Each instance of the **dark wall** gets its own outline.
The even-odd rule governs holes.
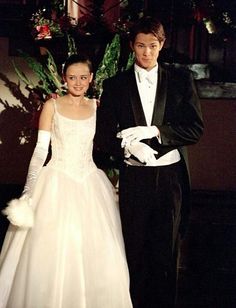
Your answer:
[[[192,180],[192,188],[197,190],[228,191],[236,191],[236,99],[202,99],[201,102],[205,126],[204,135],[198,144],[189,147],[189,152],[190,168]]]

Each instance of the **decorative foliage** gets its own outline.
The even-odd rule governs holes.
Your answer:
[[[65,7],[61,1],[52,1],[51,8],[40,8],[37,12],[33,13],[31,19],[30,18],[32,29],[32,34],[36,41],[37,40],[46,39],[50,39],[54,37],[58,37],[62,36],[75,26],[75,19],[69,16],[66,11]]]
[[[25,83],[28,88],[40,90],[45,98],[49,95],[53,93],[57,93],[59,95],[63,95],[65,90],[62,83],[61,78],[57,70],[57,67],[54,61],[52,54],[47,50],[48,55],[46,65],[44,66],[38,61],[36,59],[21,51],[20,50],[20,54],[24,59],[35,74],[39,81],[37,85],[33,84],[33,82],[27,78],[23,72],[18,68],[14,62],[13,63],[16,72],[19,78]]]
[[[107,44],[103,58],[97,70],[94,83],[95,83],[95,87],[98,92],[99,96],[100,96],[102,89],[102,84],[103,80],[116,74],[118,70],[118,63],[120,55],[120,38],[118,34],[116,34],[110,44]]]
[[[98,93],[98,98],[101,94],[102,90],[102,83],[104,79],[114,76],[119,70],[119,60],[121,51],[120,40],[121,38],[119,34],[116,34],[110,44],[107,44],[104,54],[103,58],[97,70],[95,77],[95,82],[94,80],[96,92]],[[125,67],[121,67],[120,70],[128,69],[133,63],[134,61],[134,56],[130,52],[129,57],[127,63]]]
[[[100,34],[117,33],[128,33],[128,28],[130,24],[130,20],[136,19],[142,15],[144,6],[143,1],[138,1],[130,3],[126,0],[117,1],[116,4],[111,3],[110,7],[103,4],[106,1],[89,1],[85,4],[82,4],[78,1],[73,0],[73,3],[78,5],[78,9],[80,12],[80,17],[77,19],[71,17],[67,12],[67,8],[62,0],[57,0],[46,3],[45,1],[45,5],[32,14],[31,20],[32,35],[36,40],[51,39],[54,37],[62,36],[68,32],[76,36],[80,35],[84,36],[93,35],[99,36]],[[109,18],[109,12],[119,6],[120,8],[120,19],[111,21]],[[135,18],[131,16],[135,14]]]
[[[31,20],[33,28],[33,29],[32,33],[35,39],[51,39],[53,35],[62,36],[63,34],[61,30],[60,25],[53,20],[50,19],[45,17],[45,9],[40,9],[35,13],[33,14]]]
[[[130,53],[128,59],[127,64],[125,68],[125,70],[129,69],[134,63],[135,57],[134,58],[134,53]]]
[[[38,83],[34,84],[19,68],[13,60],[14,67],[17,75],[25,84],[29,89],[35,89],[41,92],[44,100],[53,93],[61,96],[65,94],[66,90],[62,81],[61,74],[58,73],[58,69],[54,59],[51,53],[47,50],[47,59],[45,65],[41,64],[38,60],[19,50],[20,55],[22,56],[34,73],[38,79]],[[104,79],[111,77],[117,73],[119,69],[120,48],[120,37],[117,33],[109,44],[107,44],[102,61],[100,63],[96,72],[94,80],[94,87],[92,93],[89,95],[98,98],[100,97],[102,90],[102,83]],[[77,52],[74,40],[71,36],[67,35],[68,49],[68,55],[70,55]],[[121,67],[120,70],[128,69],[133,63],[134,58],[132,53],[131,55],[130,53],[127,63],[125,67]]]
[[[25,87],[28,92],[28,96],[23,94],[20,88],[20,83],[17,84],[9,80],[4,74],[0,73],[0,79],[4,82],[5,86],[9,89],[11,94],[18,100],[18,104],[16,105],[9,104],[7,101],[0,99],[0,103],[4,109],[0,114],[0,132],[1,130],[0,138],[2,143],[6,146],[8,145],[9,147],[14,146],[21,144],[29,143],[29,141],[32,137],[37,129],[38,125],[38,121],[39,113],[44,102],[41,90],[32,89],[27,86]],[[11,131],[12,138],[9,138],[9,131]]]

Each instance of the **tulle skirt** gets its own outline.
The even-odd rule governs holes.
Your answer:
[[[0,308],[16,308],[132,308],[129,292],[129,279],[119,216],[119,211],[113,187],[102,170],[95,169],[82,180],[73,178],[61,171],[48,166],[43,168],[36,185],[32,200],[35,216],[35,220],[33,228],[27,230],[18,228],[10,225],[6,235],[1,254],[0,285]]]

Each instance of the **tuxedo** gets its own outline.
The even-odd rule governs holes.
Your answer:
[[[183,235],[186,228],[190,206],[189,200],[190,184],[186,146],[197,143],[203,132],[203,123],[200,104],[192,77],[191,72],[181,69],[177,69],[172,66],[159,64],[155,99],[151,125],[155,125],[159,129],[161,140],[156,137],[142,141],[158,152],[156,159],[177,148],[181,158],[179,162],[173,164],[153,167],[137,166],[131,166],[124,163],[124,153],[120,141],[116,136],[118,132],[130,127],[141,126],[147,126],[134,72],[134,67],[104,81],[100,105],[97,112],[97,130],[95,138],[95,147],[104,153],[112,156],[114,160],[119,162],[120,175],[119,180],[119,198],[122,227],[126,250],[127,259],[130,273],[130,289],[134,308],[173,307],[176,290],[176,276],[179,236]]]

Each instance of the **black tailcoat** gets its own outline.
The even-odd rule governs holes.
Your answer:
[[[158,127],[161,137],[161,143],[155,138],[143,140],[158,152],[158,158],[174,149],[178,150],[182,160],[174,165],[158,167],[130,167],[123,163],[123,150],[120,145],[120,141],[116,136],[117,132],[130,127],[147,125],[144,114],[139,94],[133,67],[130,69],[104,81],[100,106],[97,113],[97,130],[95,138],[95,148],[114,157],[116,161],[120,161],[120,170],[119,193],[121,218],[131,282],[131,294],[135,308],[145,307],[148,297],[149,301],[147,307],[171,307],[166,298],[171,298],[171,291],[168,291],[172,282],[167,282],[168,278],[175,269],[176,265],[175,254],[176,241],[179,233],[184,231],[189,211],[189,200],[190,182],[186,146],[197,143],[203,132],[203,123],[200,104],[192,77],[191,72],[166,65],[158,65],[158,82],[152,120],[152,124]]]

